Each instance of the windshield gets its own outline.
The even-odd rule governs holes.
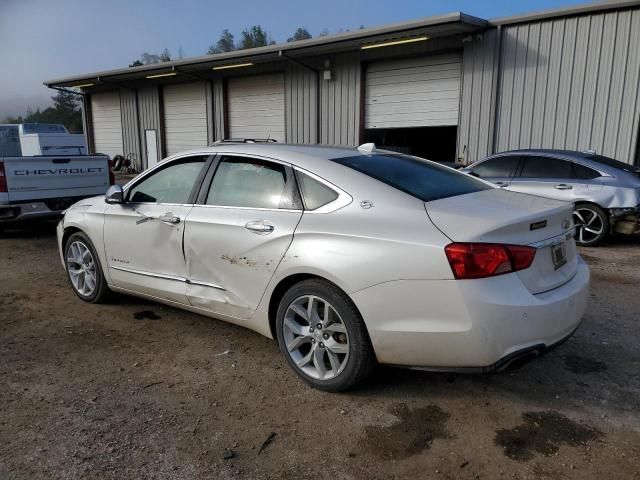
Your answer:
[[[417,157],[398,154],[374,154],[372,155],[359,155],[332,159],[332,161],[351,168],[393,187],[410,194],[426,202],[449,197],[471,193],[492,188],[492,187],[468,175]]]

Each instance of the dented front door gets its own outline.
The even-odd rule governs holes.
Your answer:
[[[302,210],[293,172],[289,165],[271,160],[230,155],[220,155],[213,166],[213,179],[205,181],[206,195],[202,195],[187,217],[185,226],[184,247],[187,272],[187,298],[193,306],[221,315],[243,319],[249,319],[256,309],[269,282],[291,243],[295,229],[302,215]]]

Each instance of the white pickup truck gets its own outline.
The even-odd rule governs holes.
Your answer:
[[[83,198],[103,194],[115,181],[111,172],[109,156],[104,155],[74,155],[57,153],[53,155],[21,156],[8,155],[11,145],[3,144],[3,137],[0,135],[0,231],[5,224],[26,220],[59,215],[73,203]]]

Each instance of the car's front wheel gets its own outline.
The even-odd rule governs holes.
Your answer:
[[[280,348],[293,370],[309,384],[316,388],[327,391],[343,391],[362,381],[371,371],[375,365],[375,358],[363,320],[353,302],[340,289],[328,282],[320,279],[304,280],[290,288],[280,301],[276,319],[277,338]]]
[[[92,243],[84,233],[78,232],[70,235],[65,244],[64,256],[67,275],[70,283],[76,295],[86,302],[93,303],[100,303],[105,301],[108,297],[110,292],[103,274],[99,259]]]
[[[597,205],[586,203],[577,203],[574,209],[573,215],[576,231],[575,240],[578,245],[587,246],[594,246],[602,242],[609,232],[609,222],[607,214]]]

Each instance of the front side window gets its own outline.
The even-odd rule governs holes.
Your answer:
[[[527,156],[520,176],[524,178],[539,178],[562,179],[568,179],[571,177],[570,172],[570,162],[554,158],[549,157]]]
[[[487,160],[472,169],[473,174],[481,178],[492,178],[501,177],[505,178],[513,176],[518,165],[520,157],[516,156],[505,156]]]
[[[336,158],[331,161],[344,165],[422,200],[426,202],[444,198],[476,192],[494,188],[471,176],[420,158],[399,154],[373,154]]]
[[[188,203],[191,194],[205,161],[205,157],[196,157],[176,164],[172,164],[152,174],[131,188],[128,195],[128,201],[136,203],[159,203],[182,204]]]
[[[250,208],[287,209],[296,208],[291,186],[292,182],[288,182],[288,172],[284,165],[257,159],[234,157],[228,157],[222,159],[217,168],[209,191],[206,200],[206,205],[241,207]]]

